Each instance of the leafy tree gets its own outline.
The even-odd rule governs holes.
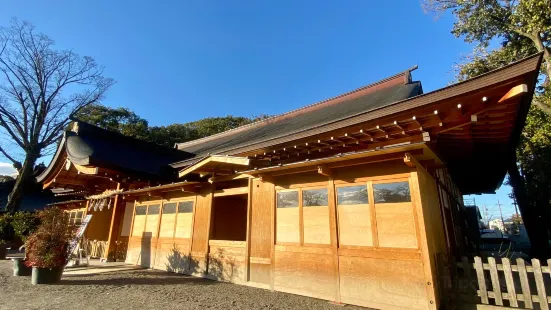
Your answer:
[[[92,104],[80,110],[75,116],[77,118],[88,123],[93,124],[104,129],[120,133],[124,135],[130,136],[143,139],[147,139],[148,135],[148,122],[140,117],[132,111],[126,108],[121,107],[113,109],[99,104]]]
[[[97,104],[93,104],[84,108],[74,116],[78,119],[105,129],[118,132],[124,135],[152,142],[169,147],[173,147],[177,143],[186,142],[215,134],[267,118],[269,116],[263,115],[251,118],[235,116],[215,117],[207,118],[187,123],[179,124],[173,124],[165,126],[155,126],[149,127],[148,122],[127,108],[111,108]]]
[[[36,230],[39,224],[37,215],[29,212],[23,212],[19,211],[12,215],[11,221],[11,225],[16,236],[18,236],[24,243],[28,236]]]
[[[8,200],[7,210],[13,213],[19,208],[25,187],[32,179],[36,160],[51,151],[60,137],[62,129],[68,125],[68,116],[92,103],[97,102],[113,83],[113,80],[103,77],[103,69],[90,57],[83,57],[70,50],[57,50],[53,40],[44,34],[36,33],[34,26],[29,23],[13,20],[10,26],[0,28],[0,133],[7,137],[0,146],[0,153],[13,163],[18,172],[17,180]],[[5,141],[11,141],[10,146]]]
[[[545,0],[524,0],[520,1],[504,0],[425,0],[424,6],[427,11],[439,13],[451,11],[457,19],[453,26],[452,33],[468,42],[477,44],[474,53],[457,66],[457,81],[461,81],[482,74],[537,52],[542,52],[544,60],[541,73],[545,81],[539,85],[533,101],[534,105],[529,112],[526,125],[516,152],[505,154],[508,158],[509,183],[513,188],[513,196],[517,201],[532,244],[533,254],[540,257],[550,257],[549,238],[551,231],[551,210],[550,206],[551,192],[551,119],[551,92],[549,81],[551,74],[551,3]],[[501,45],[493,50],[488,47],[497,42]]]

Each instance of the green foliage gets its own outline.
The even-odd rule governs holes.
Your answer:
[[[120,107],[115,109],[96,104],[92,104],[80,110],[75,116],[77,118],[81,120],[97,126],[111,131],[118,132],[125,135],[143,139],[147,138],[148,134],[148,122],[144,119],[141,118],[132,111],[126,108]]]
[[[69,217],[68,213],[56,207],[51,207],[39,212],[38,216],[40,223],[36,231],[27,238],[25,245],[27,258],[26,263],[28,267],[52,268],[64,266],[67,263],[69,243],[74,234],[74,227],[69,224]]]
[[[155,126],[149,127],[148,122],[137,115],[132,111],[126,108],[117,108],[115,109],[99,105],[91,105],[81,111],[76,117],[81,120],[94,125],[129,136],[145,140],[169,147],[173,147],[176,143],[180,143],[197,139],[215,134],[254,122],[269,117],[264,115],[257,117],[248,118],[229,115],[224,117],[211,117],[192,122],[181,124],[173,124],[166,126]]]
[[[536,41],[536,35],[543,42],[545,46],[549,46],[551,26],[551,6],[547,0],[524,0],[520,1],[500,0],[424,0],[424,8],[428,11],[440,13],[448,10],[452,12],[457,19],[451,32],[457,37],[462,37],[469,43],[475,42],[487,46],[493,40],[498,38],[508,41],[514,41],[519,37],[525,37]]]
[[[17,212],[12,216],[11,225],[13,228],[15,235],[19,237],[24,243],[27,237],[37,229],[39,222],[37,215],[29,212],[25,212],[19,211],[21,212]]]
[[[5,242],[10,240],[11,238],[11,215],[9,214],[3,214],[1,215],[0,216],[0,243],[5,243]]]

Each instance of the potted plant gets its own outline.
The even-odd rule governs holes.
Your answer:
[[[11,225],[13,229],[16,236],[24,243],[29,235],[37,229],[38,223],[38,218],[35,213],[27,212],[16,212],[12,217],[11,221]],[[13,276],[30,276],[32,272],[32,268],[25,265],[26,257],[12,257],[13,265]]]
[[[44,284],[55,283],[60,281],[63,270],[68,261],[69,253],[69,244],[74,234],[74,226],[69,224],[69,217],[67,213],[56,207],[51,207],[39,212],[38,216],[40,223],[36,231],[29,236],[25,242],[26,258],[25,264],[29,267],[32,267],[32,284]]]

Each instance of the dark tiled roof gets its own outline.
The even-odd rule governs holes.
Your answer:
[[[168,180],[176,179],[176,171],[169,164],[195,156],[187,152],[132,138],[79,121],[75,121],[72,125],[79,130],[65,132],[63,144],[58,147],[58,151],[46,171],[36,178],[41,183],[49,174],[53,173],[53,168],[61,155],[60,150],[65,149],[68,157],[73,164],[95,166],[147,177]]]
[[[233,130],[207,138],[179,144],[178,148],[195,154],[199,157],[209,154],[218,154],[224,152],[231,153],[232,149],[258,142],[264,141],[320,126],[348,117],[383,107],[398,101],[422,94],[421,82],[403,82],[405,77],[401,76],[398,83],[393,83],[368,92],[364,95],[357,96],[352,92],[340,98],[338,102],[333,104],[322,102],[323,105],[314,105],[304,108],[304,111],[298,110],[264,121]],[[175,166],[193,161],[189,159]]]

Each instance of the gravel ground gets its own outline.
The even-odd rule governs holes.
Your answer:
[[[127,270],[100,274],[64,276],[58,285],[30,285],[30,277],[12,277],[12,261],[0,261],[0,309],[157,309],[271,309],[292,309],[343,310],[342,306],[332,304],[323,300],[226,283],[218,282],[155,270],[143,269]],[[348,305],[344,309],[354,310],[367,309]]]

